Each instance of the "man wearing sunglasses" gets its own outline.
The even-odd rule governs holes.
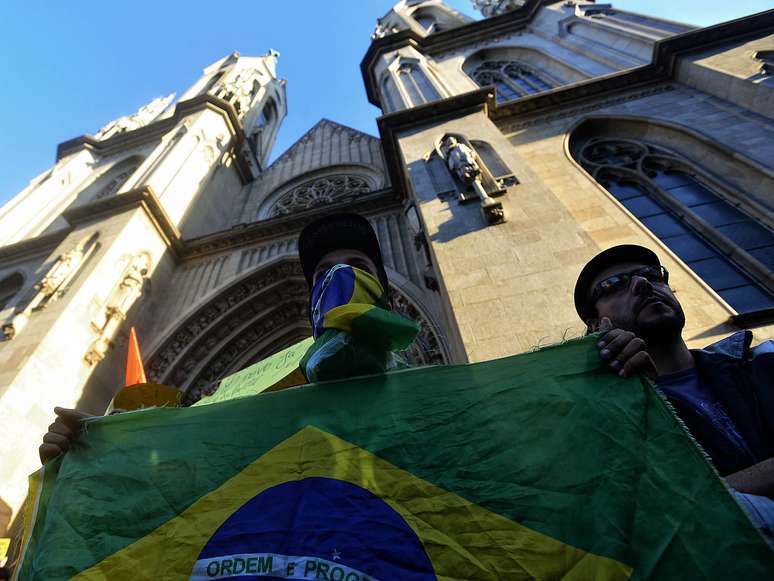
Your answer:
[[[751,331],[740,331],[704,349],[690,351],[681,337],[686,315],[669,285],[669,274],[651,250],[637,245],[622,245],[605,250],[593,258],[581,271],[574,292],[576,311],[587,326],[588,332],[600,332],[597,345],[601,356],[613,372],[625,377],[639,373],[650,377],[670,402],[691,433],[703,448],[761,530],[770,535],[774,524],[774,376],[774,342],[767,341],[753,348]]]

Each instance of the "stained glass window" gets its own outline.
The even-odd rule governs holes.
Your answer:
[[[555,86],[544,75],[540,75],[528,66],[515,61],[503,60],[499,61],[486,61],[480,64],[471,75],[479,86],[495,86],[497,102],[503,102],[508,101],[539,92],[549,90]]]
[[[654,234],[658,237],[729,304],[739,313],[774,307],[772,285],[774,266],[774,231],[713,188],[698,172],[690,171],[687,161],[672,153],[649,144],[627,140],[591,139],[581,151],[581,163],[596,179]]]

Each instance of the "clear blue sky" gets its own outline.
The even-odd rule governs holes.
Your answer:
[[[289,114],[280,133],[273,157],[285,150],[322,116],[373,134],[379,111],[367,102],[358,65],[369,44],[375,20],[389,10],[394,0],[221,0],[217,2],[145,0],[5,0],[0,3],[0,66],[4,79],[0,102],[0,203],[5,203],[33,178],[53,164],[57,143],[85,133],[93,133],[110,120],[133,112],[154,97],[174,92],[180,93],[198,78],[201,69],[234,50],[246,55],[260,55],[273,48],[281,52],[277,73],[288,81]],[[771,8],[771,0],[736,0],[729,2],[698,0],[618,0],[617,7],[699,25],[708,25]],[[477,18],[468,0],[447,0],[448,4]]]

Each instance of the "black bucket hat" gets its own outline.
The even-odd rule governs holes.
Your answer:
[[[307,225],[300,234],[298,244],[298,251],[304,275],[310,288],[312,287],[314,271],[317,265],[325,254],[334,250],[346,248],[357,250],[368,256],[375,263],[377,270],[377,277],[385,290],[388,291],[388,281],[378,240],[374,231],[368,220],[359,215],[351,213],[340,213],[322,217]]]
[[[647,266],[660,266],[661,264],[657,255],[649,249],[638,245],[619,245],[603,251],[590,260],[583,268],[576,282],[574,293],[574,300],[576,311],[584,323],[593,318],[596,313],[595,305],[591,303],[591,284],[600,272],[616,264],[627,262],[637,262]]]

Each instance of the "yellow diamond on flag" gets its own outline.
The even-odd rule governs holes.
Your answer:
[[[218,488],[200,498],[185,511],[145,536],[80,574],[73,579],[158,580],[158,571],[164,571],[164,579],[222,579],[236,576],[349,581],[407,579],[504,579],[627,580],[633,569],[623,563],[578,549],[481,507],[457,495],[433,485],[359,447],[309,425],[264,454]]]

